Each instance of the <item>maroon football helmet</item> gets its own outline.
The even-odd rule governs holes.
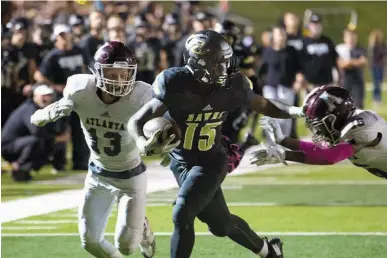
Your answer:
[[[341,131],[346,124],[348,120],[353,114],[356,108],[354,104],[353,100],[348,91],[343,88],[335,86],[323,86],[314,90],[307,96],[305,113],[306,115],[306,124],[313,134],[312,140],[318,144],[324,143],[322,144],[334,145],[339,143]]]
[[[116,96],[123,96],[128,94],[133,90],[135,82],[137,69],[137,62],[133,53],[126,45],[118,41],[109,41],[98,49],[94,56],[94,60],[95,62],[92,71],[97,77],[97,87],[110,94]]]

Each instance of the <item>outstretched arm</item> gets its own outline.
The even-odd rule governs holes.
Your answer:
[[[60,118],[69,115],[73,109],[73,102],[70,100],[66,98],[62,98],[62,99],[53,103],[42,109],[37,110],[31,117],[31,123],[37,126],[43,126],[50,122],[54,122]]]
[[[282,151],[281,159],[277,163],[282,161],[283,159],[300,163],[322,165],[330,165],[346,159],[352,156],[355,151],[354,147],[349,143],[342,143],[330,148],[323,148],[311,142],[299,140],[284,136],[280,127],[276,120],[268,117],[264,117],[260,119],[260,126],[269,136],[274,144],[278,144],[290,150]],[[261,152],[256,153],[256,160],[265,155]],[[276,145],[271,148],[281,150],[282,147]],[[265,152],[269,154],[273,152],[268,150]],[[262,162],[258,164],[265,163]]]
[[[288,118],[294,118],[303,117],[304,115],[302,108],[300,107],[291,106],[283,103],[277,100],[269,99],[267,99],[261,96],[257,95],[251,100],[250,105],[250,107],[257,112],[271,117],[287,119]]]
[[[353,146],[349,143],[341,143],[332,147],[328,148],[323,148],[316,145],[312,142],[305,141],[301,141],[287,137],[279,144],[285,147],[296,151],[286,151],[285,158],[286,160],[308,164],[321,165],[331,165],[344,160],[354,155],[354,150]]]

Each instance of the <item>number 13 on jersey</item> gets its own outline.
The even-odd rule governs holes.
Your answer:
[[[216,132],[216,127],[220,126],[222,124],[222,120],[218,122],[210,123],[205,124],[200,130],[200,134],[199,135],[200,139],[198,141],[198,149],[201,151],[206,151],[210,150],[215,142]],[[183,147],[185,148],[183,149],[191,150],[193,146],[194,137],[196,132],[199,125],[198,123],[187,123],[187,128],[185,134]]]

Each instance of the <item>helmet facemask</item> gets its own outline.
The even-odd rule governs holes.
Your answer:
[[[335,128],[335,125],[337,118],[334,114],[330,114],[321,119],[315,118],[317,119],[312,119],[306,118],[306,126],[311,130],[313,134],[312,139],[315,144],[321,147],[328,147],[336,145],[340,142],[340,131]]]
[[[136,77],[137,68],[137,64],[130,64],[124,60],[120,62],[116,62],[113,64],[103,64],[96,62],[94,66],[95,70],[94,72],[97,77],[97,87],[111,95],[116,96],[124,96],[130,93],[134,88]]]
[[[199,77],[202,82],[209,84],[215,84],[218,86],[227,88],[229,83],[228,84],[229,79],[233,77],[238,70],[237,63],[237,57],[232,57],[221,62],[217,63],[206,63],[203,59],[199,59],[197,63],[200,68],[198,69],[192,69],[194,65],[191,64],[189,67]],[[203,73],[200,76],[199,73]]]

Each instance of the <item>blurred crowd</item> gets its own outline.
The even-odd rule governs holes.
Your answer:
[[[350,91],[358,107],[363,109],[365,85],[363,71],[369,63],[374,84],[373,98],[376,106],[381,100],[381,89],[387,52],[383,33],[377,28],[370,33],[368,48],[359,46],[356,32],[348,29],[343,30],[343,43],[337,45],[324,33],[323,16],[312,14],[304,31],[300,17],[293,13],[286,13],[276,22],[257,36],[252,26],[225,19],[228,5],[207,9],[200,1],[172,1],[168,11],[162,3],[145,1],[137,2],[92,1],[83,6],[77,1],[67,1],[56,7],[52,1],[39,1],[40,8],[20,6],[12,2],[2,1],[1,73],[2,95],[2,157],[12,164],[12,169],[17,171],[35,169],[32,160],[38,159],[32,153],[38,149],[44,151],[46,158],[38,164],[51,162],[56,172],[66,168],[66,147],[68,142],[72,141],[72,170],[87,170],[89,153],[81,130],[78,116],[74,113],[67,119],[60,119],[48,128],[36,130],[24,117],[60,98],[68,77],[80,73],[89,73],[88,67],[93,65],[93,56],[97,49],[107,40],[116,40],[126,43],[134,52],[138,62],[137,80],[151,83],[159,72],[169,67],[183,65],[183,53],[186,39],[191,33],[206,29],[218,30],[229,41],[240,61],[240,69],[251,81],[255,92],[269,98],[275,98],[292,105],[299,105],[299,93],[321,85],[336,83]],[[232,141],[237,142],[241,129],[246,126],[249,117],[253,114],[253,123],[243,141],[253,144],[257,142],[253,134],[258,115],[241,108],[231,113],[224,125],[223,131]],[[285,134],[297,137],[294,120],[280,120]],[[30,176],[21,175],[14,175],[15,180],[29,180]],[[36,139],[45,137],[44,144]]]

